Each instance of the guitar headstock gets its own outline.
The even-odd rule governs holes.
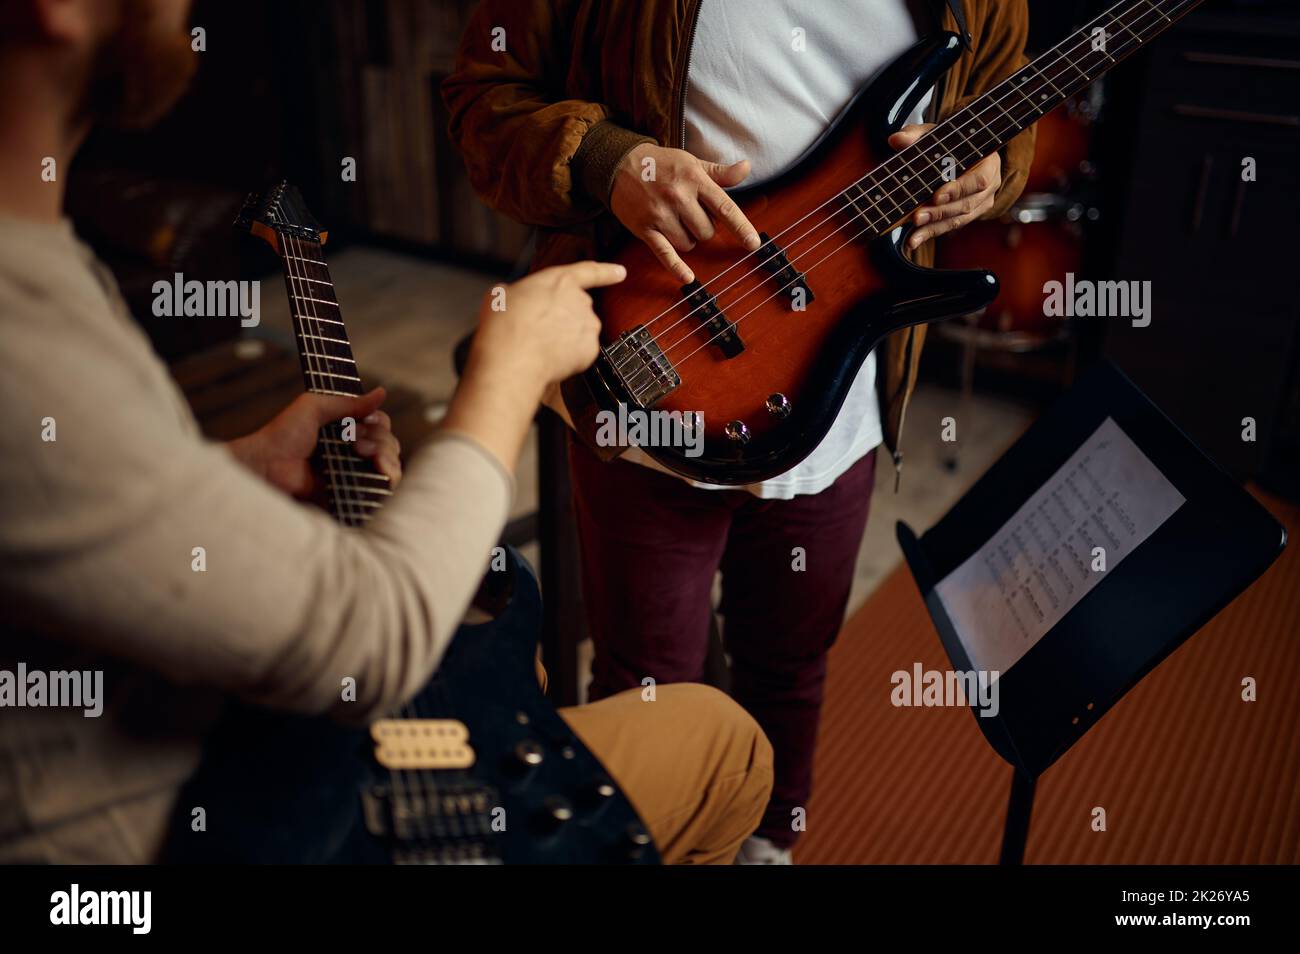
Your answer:
[[[325,244],[328,235],[309,211],[298,189],[283,179],[264,193],[250,193],[234,223],[234,227],[265,240],[277,253],[281,253],[280,237],[284,235]]]

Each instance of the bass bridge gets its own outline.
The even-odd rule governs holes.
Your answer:
[[[680,375],[643,323],[623,334],[604,351],[608,366],[625,395],[636,405],[643,408],[649,408],[681,384]]]

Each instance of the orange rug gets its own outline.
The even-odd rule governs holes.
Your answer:
[[[1300,862],[1300,526],[1300,508],[1260,494],[1260,501],[1287,527],[1291,543],[1264,576],[1153,671],[1039,779],[1025,863],[1222,864]],[[847,622],[833,652],[816,765],[816,792],[808,807],[807,829],[794,855],[800,864],[996,863],[1012,769],[989,749],[968,708],[896,708],[890,704],[891,674],[919,662],[927,669],[946,669],[947,660],[908,569],[901,565]],[[1256,679],[1257,702],[1242,701],[1242,679]],[[1107,831],[1092,831],[1093,808],[1105,808]]]

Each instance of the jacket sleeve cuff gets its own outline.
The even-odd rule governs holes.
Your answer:
[[[570,163],[574,185],[587,197],[607,206],[612,188],[614,175],[618,165],[631,149],[642,143],[656,143],[653,138],[631,131],[607,120],[594,124],[584,136]]]

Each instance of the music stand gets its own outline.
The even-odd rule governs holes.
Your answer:
[[[918,538],[904,522],[897,523],[897,537],[953,668],[966,673],[975,669],[935,586],[985,544],[1109,417],[1116,423],[1186,500],[1143,542],[1114,567],[998,679],[999,710],[995,717],[981,716],[973,703],[972,712],[989,745],[1014,768],[1000,862],[1019,865],[1024,856],[1036,781],[1134,685],[1262,574],[1286,545],[1286,529],[1183,434],[1130,380],[1107,361],[1090,370],[1000,458],[936,525]]]

